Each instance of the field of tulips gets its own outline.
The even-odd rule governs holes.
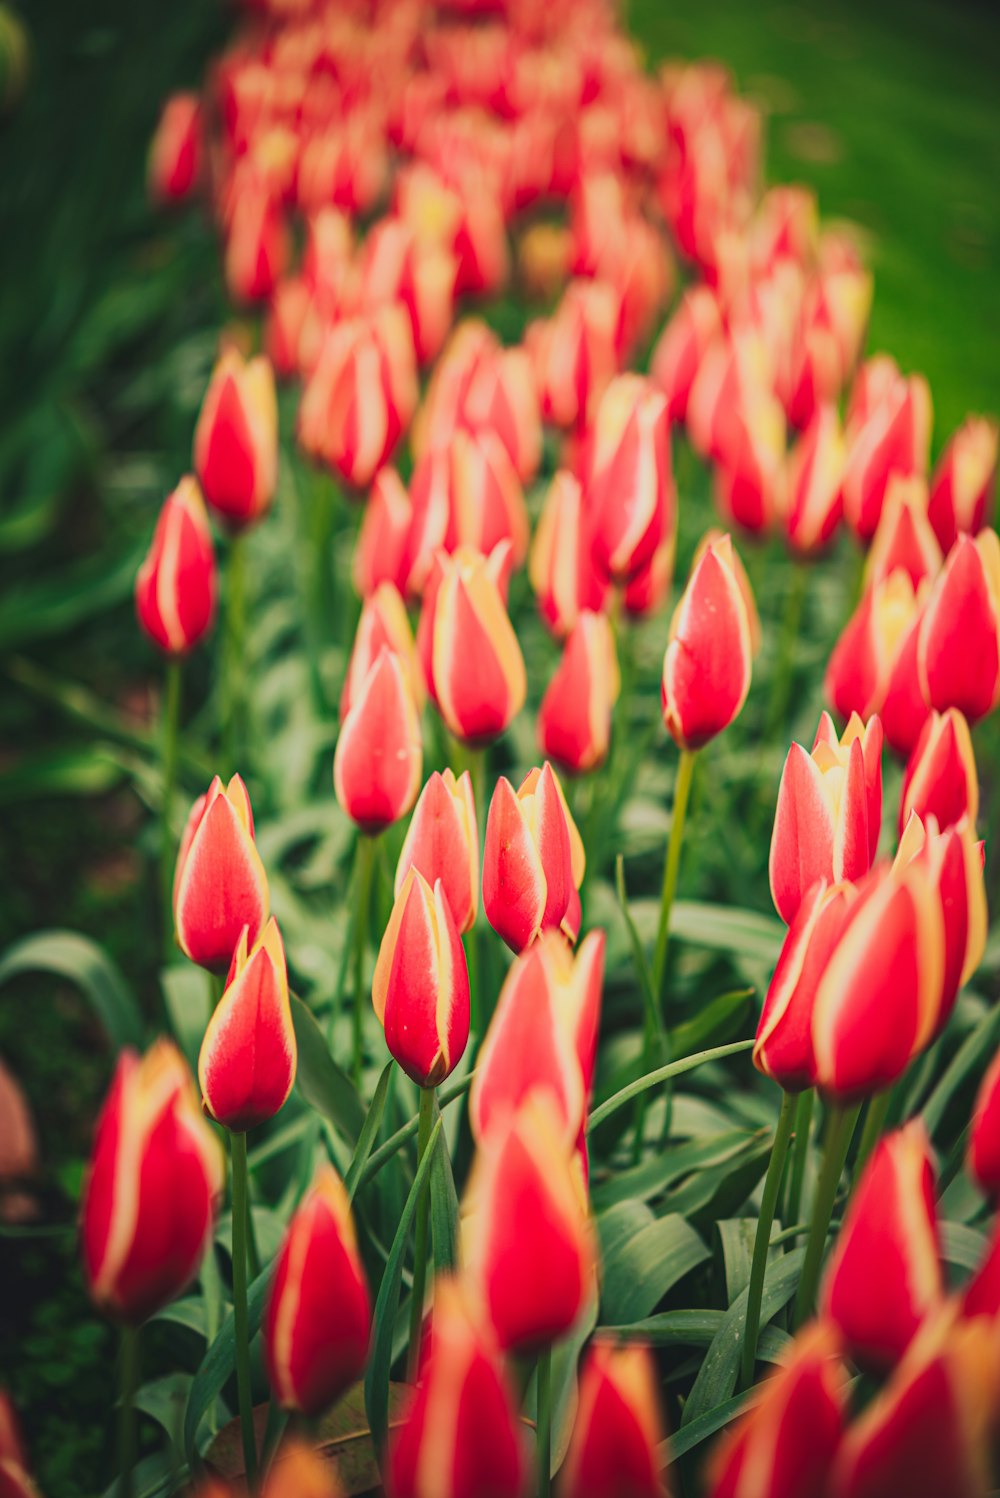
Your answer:
[[[60,245],[83,240],[114,198],[122,262],[59,279],[40,331],[12,307],[11,424],[0,467],[17,499],[0,518],[7,909],[0,923],[0,1355],[0,1498],[238,1498],[668,1498],[986,1498],[1000,1483],[1000,942],[988,919],[1000,893],[1000,540],[992,525],[1000,428],[876,341],[878,290],[865,233],[768,168],[765,108],[720,61],[652,61],[635,41],[661,21],[602,0],[250,0],[171,21],[132,84],[135,119],[151,87],[159,124],[112,158],[90,124],[94,196],[67,191]],[[0,103],[55,139],[45,72],[33,97],[29,32],[0,4]],[[10,263],[50,269],[29,231],[46,184],[25,188]],[[103,33],[97,28],[67,70],[83,115]],[[59,352],[63,374],[41,401],[35,365]]]

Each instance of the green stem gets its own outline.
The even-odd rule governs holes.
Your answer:
[[[162,710],[161,762],[162,770],[161,803],[161,840],[160,881],[162,906],[164,914],[164,946],[166,954],[170,952],[173,934],[172,893],[175,853],[172,825],[172,810],[177,771],[182,671],[182,662],[180,656],[172,656],[167,660]]]
[[[795,1094],[785,1093],[776,1126],[769,1163],[763,1189],[752,1258],[741,1359],[741,1388],[748,1388],[753,1379],[760,1322],[761,1302],[773,1221],[797,1103]]]
[[[551,1438],[552,1416],[551,1393],[551,1347],[546,1347],[538,1356],[536,1379],[537,1451],[538,1487],[539,1498],[548,1498],[551,1487]]]
[[[799,1220],[808,1151],[815,1094],[811,1088],[799,1094],[794,1129],[794,1140],[790,1176],[784,1218],[786,1222],[794,1223]]]
[[[241,531],[232,535],[227,570],[225,647],[223,693],[226,709],[224,732],[224,758],[231,772],[241,768],[245,751],[244,693],[245,645],[245,538]]]
[[[356,1085],[360,1084],[363,1064],[363,1049],[364,1007],[366,1000],[364,981],[364,965],[370,926],[370,903],[375,854],[375,839],[362,832],[357,838],[355,875],[356,885],[356,917],[354,947],[353,1038],[353,1077]]]
[[[252,1403],[247,1292],[248,1175],[246,1133],[230,1133],[232,1168],[232,1250],[233,1300],[238,1398],[243,1450],[248,1487],[252,1493],[256,1485],[257,1457]]]
[[[869,1156],[882,1135],[892,1098],[892,1091],[887,1089],[872,1099],[869,1103],[853,1168],[853,1180],[855,1185]]]
[[[861,1106],[834,1106],[829,1119],[823,1162],[817,1186],[803,1266],[795,1301],[794,1324],[797,1330],[813,1311],[829,1226],[838,1187]]]
[[[793,662],[796,642],[799,634],[808,576],[806,565],[800,561],[794,561],[791,570],[791,578],[787,595],[773,683],[765,739],[775,737],[784,726],[789,705],[793,676]]]
[[[424,1308],[429,1230],[429,1190],[426,1182],[416,1206],[414,1256],[408,1355],[408,1377],[410,1382],[416,1382]],[[435,1107],[435,1090],[431,1087],[421,1087],[420,1096],[417,1155],[417,1169],[422,1162],[433,1127]]]
[[[680,755],[675,786],[672,818],[664,869],[660,917],[653,966],[653,992],[658,1004],[663,1005],[671,910],[676,890],[684,832],[685,820],[697,751],[683,749]]]
[[[124,1327],[122,1331],[120,1359],[120,1383],[121,1391],[119,1425],[119,1498],[132,1498],[134,1489],[133,1474],[137,1454],[135,1408],[134,1403],[139,1377],[140,1356],[139,1327]]]

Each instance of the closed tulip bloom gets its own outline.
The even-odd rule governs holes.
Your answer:
[[[853,1356],[868,1366],[884,1371],[896,1365],[923,1321],[943,1300],[944,1290],[935,1206],[935,1174],[926,1130],[919,1120],[881,1140],[859,1179],[824,1274],[820,1297],[820,1314],[834,1320]]]
[[[942,555],[927,515],[927,484],[922,477],[892,475],[888,483],[882,514],[870,548],[865,571],[865,585],[869,586],[888,577],[898,569],[904,570],[915,588],[926,578],[933,579],[941,569]]]
[[[216,972],[226,972],[245,926],[252,944],[265,924],[269,910],[269,892],[265,870],[255,845],[253,815],[248,794],[240,776],[235,774],[226,787],[217,775],[206,793],[194,803],[182,836],[175,873],[173,907],[177,943],[193,962]]]
[[[269,361],[261,356],[245,362],[237,351],[230,348],[217,363],[202,404],[194,439],[194,463],[203,494],[209,506],[235,531],[243,528],[260,518],[273,501],[277,483],[278,457],[277,409],[274,379]]]
[[[28,1455],[20,1420],[15,1406],[8,1392],[0,1387],[0,1461],[10,1462],[24,1469],[28,1468]]]
[[[551,318],[531,323],[525,333],[525,346],[531,358],[543,420],[562,430],[584,431],[595,416],[598,402],[617,370],[616,337],[620,303],[613,289],[602,281],[571,281]]]
[[[385,1486],[391,1498],[524,1498],[528,1481],[528,1461],[515,1399],[504,1370],[494,1335],[465,1287],[458,1281],[440,1276],[435,1283],[435,1299],[428,1348],[417,1387],[403,1418],[390,1437]]]
[[[933,815],[925,822],[913,811],[901,838],[896,858],[898,868],[915,862],[927,877],[938,897],[944,930],[944,972],[935,1035],[942,1031],[952,1011],[958,992],[979,965],[985,947],[988,920],[983,872],[983,848],[967,818],[941,831]]]
[[[199,1057],[198,1072],[205,1111],[231,1131],[242,1133],[274,1116],[287,1100],[296,1076],[297,1044],[292,1020],[284,948],[276,921],[272,916],[252,947],[245,929],[236,948],[224,992],[208,1024]]]
[[[618,583],[626,582],[644,567],[676,526],[676,502],[671,466],[665,399],[644,377],[630,374],[617,377],[607,388],[598,407],[594,429],[591,476],[586,495],[592,538],[592,553],[599,570]]]
[[[658,611],[666,602],[672,584],[675,555],[675,535],[670,535],[664,541],[649,561],[625,586],[623,593],[623,603],[626,614],[634,618],[647,617]]]
[[[846,451],[837,408],[830,403],[818,406],[808,425],[790,454],[786,499],[785,529],[790,547],[796,554],[807,556],[822,550],[833,538],[842,517],[841,484]]]
[[[412,507],[409,495],[396,470],[385,466],[376,474],[362,518],[360,531],[353,555],[352,573],[355,589],[361,597],[367,598],[384,582],[391,582],[403,593],[407,585],[405,558],[412,517]]]
[[[1000,1198],[1000,1052],[998,1052],[985,1073],[977,1093],[972,1113],[969,1141],[966,1158],[969,1174],[990,1199]]]
[[[339,805],[364,832],[377,833],[403,816],[412,808],[420,788],[422,773],[422,743],[419,716],[407,667],[395,652],[384,644],[359,689],[340,731],[334,757],[334,787]]]
[[[365,240],[362,273],[362,292],[367,305],[372,307],[399,302],[405,309],[409,318],[417,362],[424,366],[441,352],[451,327],[457,262],[452,254],[439,244],[420,237],[402,218],[388,217],[375,223]]]
[[[441,546],[450,553],[463,546],[487,555],[502,541],[510,542],[512,566],[520,566],[528,551],[529,523],[521,485],[503,442],[495,431],[472,432],[460,427],[453,433],[447,446],[429,451],[417,463],[410,486],[413,515],[408,543],[408,588],[415,594],[423,590],[435,550]]]
[[[248,304],[266,301],[285,272],[290,256],[290,238],[283,208],[268,183],[251,167],[245,176],[241,176],[231,195],[225,239],[224,270],[227,290],[235,303]]]
[[[264,335],[263,346],[278,381],[291,380],[299,374],[302,362],[300,353],[303,331],[308,318],[313,295],[311,287],[303,275],[285,276],[277,283],[271,296]]]
[[[840,739],[828,714],[822,713],[811,753],[793,742],[785,762],[779,787],[769,858],[770,888],[777,912],[787,924],[793,919],[806,893],[819,878],[831,883],[856,881],[868,872],[876,853],[881,825],[882,799],[882,726],[876,714],[866,724],[854,713]]]
[[[918,663],[924,694],[931,707],[940,711],[957,706],[972,724],[992,711],[1000,701],[1000,540],[994,530],[982,530],[975,538],[959,535],[935,584],[923,617],[918,649]]]
[[[442,772],[433,772],[421,792],[412,816],[396,869],[394,893],[398,898],[409,869],[415,868],[432,888],[440,880],[458,931],[464,933],[473,927],[478,909],[480,850],[478,824],[471,776],[467,770],[458,779],[449,767]]]
[[[357,627],[340,699],[340,716],[342,723],[357,697],[365,680],[383,648],[393,651],[402,663],[417,707],[423,706],[424,682],[405,605],[397,587],[392,582],[382,582],[364,602]]]
[[[515,952],[523,951],[546,928],[558,928],[565,917],[574,885],[571,842],[563,799],[552,767],[546,762],[541,771],[530,774],[516,792],[507,777],[500,777],[490,803],[484,839],[483,888],[484,912],[492,927]]]
[[[847,419],[848,454],[843,485],[845,519],[860,540],[869,541],[877,527],[890,477],[894,474],[922,474],[926,472],[931,422],[930,390],[922,376],[903,377],[891,361],[882,356],[870,361],[859,373]]]
[[[949,440],[931,480],[928,516],[942,550],[949,551],[960,533],[977,534],[990,520],[1000,441],[1000,429],[994,419],[970,415]]]
[[[603,606],[608,584],[593,564],[591,530],[578,479],[566,469],[559,469],[551,481],[536,528],[529,555],[529,576],[543,620],[559,639],[568,635],[584,610],[598,610]]]
[[[734,524],[755,535],[766,530],[786,508],[785,490],[786,468],[785,423],[780,403],[764,389],[743,396],[729,411],[730,431],[727,436],[725,451],[718,460],[715,471],[715,491],[719,509],[727,524]]]
[[[581,613],[566,642],[560,663],[543,696],[538,715],[538,741],[543,753],[572,773],[584,773],[597,767],[606,759],[610,744],[612,711],[620,690],[620,678],[612,628],[606,615],[588,611]]]
[[[721,1440],[709,1467],[708,1498],[816,1498],[825,1492],[829,1468],[842,1438],[847,1406],[847,1374],[841,1360],[838,1333],[827,1323],[811,1323],[795,1339],[788,1360],[760,1386],[760,1398]]]
[[[224,1186],[224,1157],[218,1140],[199,1109],[197,1094],[186,1063],[172,1043],[161,1039],[141,1058],[130,1049],[121,1054],[109,1093],[99,1116],[81,1209],[81,1242],[88,1292],[104,1313],[135,1326],[180,1294],[197,1272],[213,1230],[217,1205]]]
[[[523,705],[526,693],[526,678],[523,657],[498,584],[498,571],[506,565],[507,549],[498,547],[488,558],[463,548],[450,557],[440,558],[441,573],[428,623],[430,634],[430,689],[448,729],[465,742],[479,744],[491,741],[506,730]]]
[[[716,293],[708,286],[696,285],[684,293],[679,306],[665,327],[653,351],[650,362],[650,377],[667,398],[667,414],[671,421],[681,422],[685,420],[689,394],[706,350],[721,331],[721,319]]]
[[[371,1327],[371,1305],[347,1195],[341,1180],[329,1165],[322,1165],[313,1184],[293,1214],[276,1257],[263,1322],[264,1351],[269,1383],[279,1405],[312,1417],[334,1403],[362,1375],[367,1359]]]
[[[946,712],[930,714],[906,768],[900,800],[899,829],[903,830],[914,811],[922,818],[935,817],[940,828],[944,829],[966,818],[973,827],[979,813],[979,784],[971,737],[967,721],[957,708],[950,708]]]
[[[661,690],[664,723],[678,746],[696,750],[726,728],[740,712],[750,687],[752,651],[751,621],[736,569],[736,558],[729,536],[722,536],[707,547],[693,568],[684,593],[674,613],[663,668]]]
[[[570,1443],[557,1483],[558,1498],[668,1498],[658,1450],[665,1436],[658,1391],[655,1362],[648,1347],[639,1343],[618,1344],[609,1339],[595,1338],[587,1352],[580,1381],[578,1404]]]
[[[135,587],[136,612],[142,629],[158,648],[170,655],[183,655],[192,649],[213,625],[216,606],[216,567],[212,537],[204,504],[196,480],[188,475],[166,500],[158,519],[151,546],[137,573]]]
[[[450,1074],[466,1049],[470,1022],[470,991],[466,957],[441,878],[433,886],[412,866],[404,878],[380,947],[373,980],[372,997],[376,1015],[383,1026],[389,1051],[407,1074],[421,1087],[435,1087]]]
[[[164,104],[150,150],[148,176],[150,194],[155,201],[162,203],[180,202],[192,195],[199,185],[202,169],[201,111],[198,97],[195,93],[179,92],[170,96]]]
[[[508,1128],[489,1134],[478,1152],[467,1192],[467,1213],[463,1226],[465,1255],[470,1281],[480,1294],[501,1348],[518,1353],[537,1351],[567,1334],[578,1319],[592,1291],[596,1265],[594,1235],[588,1216],[581,1174],[555,1110],[547,1098],[536,1093],[526,1098]]]
[[[475,433],[494,432],[503,444],[520,482],[525,485],[535,476],[541,459],[542,437],[540,409],[527,350],[521,347],[504,347],[495,344],[486,346],[484,354],[469,371],[468,380],[461,389],[456,413],[460,418],[460,424]]]
[[[833,648],[825,676],[824,693],[838,714],[847,719],[855,712],[863,719],[879,713],[887,741],[896,752],[909,756],[930,713],[919,682],[917,654],[921,620],[931,585],[928,580],[915,587],[905,569],[901,567],[867,589]]]

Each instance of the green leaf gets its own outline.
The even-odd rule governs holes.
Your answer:
[[[414,1138],[418,1131],[418,1115],[414,1114],[407,1122],[398,1129],[380,1146],[372,1152],[367,1164],[362,1171],[358,1184],[359,1188],[368,1183],[403,1146],[410,1138]],[[466,1093],[471,1085],[474,1072],[470,1074],[439,1095],[438,1106],[442,1110]]]
[[[382,1122],[395,1061],[390,1060],[382,1071],[366,1115],[344,1182],[349,1200],[353,1199]]]
[[[725,1218],[740,1207],[765,1173],[771,1149],[771,1138],[762,1132],[753,1137],[727,1161],[693,1174],[682,1184],[667,1194],[662,1205],[668,1210],[678,1212],[689,1218],[699,1217],[708,1220]]]
[[[708,1042],[721,1043],[729,1036],[743,1028],[749,1016],[750,1002],[754,993],[754,988],[746,987],[722,994],[700,1006],[694,1017],[677,1025],[668,1034],[670,1055],[683,1057],[705,1047]]]
[[[74,932],[54,929],[34,933],[11,945],[0,959],[0,985],[25,972],[41,972],[51,974],[76,985],[93,1008],[113,1046],[119,1048],[130,1045],[140,1047],[143,1042],[143,1024],[139,1010],[117,966],[104,949],[87,937]]]
[[[743,909],[707,903],[679,900],[674,903],[671,914],[671,937],[707,948],[735,953],[767,967],[774,967],[785,935],[785,926],[774,917]]]
[[[442,1128],[435,1151],[430,1173],[430,1214],[435,1272],[440,1273],[458,1268],[458,1254],[459,1204],[448,1145]]]
[[[291,1009],[298,1050],[297,1082],[304,1099],[323,1116],[331,1121],[352,1144],[358,1140],[365,1124],[365,1110],[351,1080],[332,1058],[325,1039],[311,1011],[300,998],[291,995]]]
[[[678,1060],[645,1075],[620,1090],[591,1112],[589,1120],[589,1129],[593,1130],[644,1091],[669,1079],[695,1069],[705,1064],[749,1051],[755,1043],[752,1039],[714,1048]]]
[[[630,912],[624,874],[624,858],[620,853],[615,860],[615,889],[618,903],[625,925],[633,957],[633,962],[642,992],[645,1013],[659,1012],[653,992],[652,978],[642,942]]]
[[[192,1067],[196,1068],[200,1049],[213,1004],[213,989],[210,975],[202,969],[189,962],[184,964],[174,964],[161,969],[160,980],[165,1004],[173,1035]]]
[[[86,619],[105,612],[131,595],[134,585],[135,575],[144,554],[144,546],[116,559],[110,559],[105,555],[94,556],[53,573],[41,580],[8,587],[0,601],[0,650],[6,650],[66,632]]]
[[[748,1286],[757,1225],[756,1217],[720,1220],[715,1225],[720,1244],[725,1278],[727,1306]],[[776,1228],[780,1232],[780,1223]]]
[[[1000,1032],[1000,1007],[989,1011],[961,1045],[923,1108],[921,1116],[929,1134],[933,1137],[953,1096],[982,1061],[995,1050]]]
[[[0,785],[0,805],[16,804],[34,798],[57,796],[94,796],[104,794],[120,783],[125,777],[125,770],[120,759],[105,745],[94,745],[83,748],[73,748],[42,756],[33,752],[5,769]]]
[[[674,1182],[696,1171],[724,1163],[745,1146],[750,1137],[745,1130],[736,1130],[704,1139],[693,1139],[679,1145],[671,1145],[658,1155],[654,1155],[594,1186],[590,1195],[595,1212],[600,1213],[615,1204],[630,1199],[651,1200]]]
[[[235,1370],[235,1325],[233,1313],[230,1309],[217,1336],[208,1349],[192,1381],[184,1417],[183,1435],[185,1458],[193,1471],[198,1459],[197,1438],[201,1422]],[[271,1276],[269,1267],[253,1281],[247,1292],[249,1336],[251,1340],[259,1329]]]
[[[633,1236],[618,1240],[613,1253],[604,1260],[600,1310],[604,1319],[620,1322],[636,1320],[648,1314],[670,1289],[692,1269],[709,1257],[709,1250],[697,1233],[679,1216],[669,1215],[650,1222]]]
[[[157,1422],[173,1443],[179,1432],[193,1376],[187,1372],[176,1371],[150,1381],[140,1387],[136,1392],[135,1407]]]
[[[756,1404],[762,1396],[762,1391],[758,1385],[752,1389],[729,1398],[710,1410],[689,1422],[685,1421],[679,1430],[675,1431],[661,1449],[664,1462],[671,1463],[695,1448],[728,1424],[740,1413]]]
[[[963,1224],[947,1221],[939,1224],[942,1257],[946,1262],[973,1273],[982,1263],[987,1248],[988,1240],[985,1235]]]

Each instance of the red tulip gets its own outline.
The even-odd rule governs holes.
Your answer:
[[[540,771],[531,771],[516,793],[507,777],[500,777],[490,803],[484,841],[483,894],[484,912],[492,927],[514,951],[522,951],[546,928],[558,928],[566,915],[572,891],[576,886],[569,829],[564,800],[555,774],[547,761]]]
[[[568,635],[584,610],[600,610],[607,591],[607,584],[593,564],[591,529],[578,480],[567,470],[559,469],[551,481],[535,531],[529,558],[529,575],[543,619],[558,638]]]
[[[725,439],[726,444],[715,469],[715,491],[719,509],[727,524],[734,524],[751,533],[759,533],[769,528],[776,517],[786,511],[785,480],[786,457],[784,416],[778,401],[766,389],[758,389],[733,402],[727,413],[730,426]]]
[[[417,707],[423,706],[424,682],[405,605],[394,583],[384,582],[364,601],[344,679],[340,702],[340,717],[343,722],[361,691],[364,682],[383,648],[387,648],[396,655],[402,665]]]
[[[203,162],[201,109],[198,95],[179,91],[168,98],[163,107],[150,150],[148,169],[149,191],[154,200],[163,203],[179,202],[189,197],[199,187]]]
[[[706,350],[722,329],[716,294],[707,286],[697,285],[685,292],[678,308],[664,329],[653,351],[650,362],[650,377],[667,398],[667,414],[672,421],[683,422],[686,416],[689,394]]]
[[[347,1195],[340,1179],[330,1166],[324,1164],[291,1218],[276,1258],[263,1323],[263,1337],[268,1379],[275,1398],[281,1406],[313,1417],[335,1402],[364,1373],[371,1328],[371,1305]]]
[[[836,406],[822,403],[817,408],[803,434],[789,456],[785,523],[788,540],[793,551],[800,555],[810,555],[821,550],[829,543],[836,531],[842,516],[841,484],[846,451]]]
[[[437,548],[452,552],[462,547],[487,555],[503,540],[511,545],[511,566],[521,566],[528,549],[529,523],[520,482],[503,443],[496,432],[489,430],[473,433],[461,427],[454,432],[447,447],[429,450],[418,462],[409,488],[413,511],[406,556],[407,584],[411,593],[422,592]]]
[[[957,708],[950,708],[944,713],[931,712],[907,765],[900,799],[899,830],[904,829],[912,813],[916,812],[921,818],[935,817],[940,828],[944,829],[966,818],[973,827],[979,813],[979,783],[968,722]]]
[[[918,667],[925,696],[931,707],[940,711],[957,706],[972,723],[991,712],[1000,701],[1000,539],[993,530],[983,530],[974,538],[961,534],[947,557],[926,607],[921,626],[918,649]]]
[[[224,266],[226,286],[231,297],[237,303],[265,302],[286,270],[290,254],[289,234],[283,210],[272,189],[253,164],[248,162],[246,171],[235,175],[231,188],[226,218]]]
[[[805,428],[821,404],[837,400],[854,369],[865,337],[872,299],[873,279],[851,250],[845,257],[831,247],[825,249],[821,240],[820,267],[806,286],[802,306],[795,328],[784,377],[783,399],[789,419],[796,427]]]
[[[413,425],[412,448],[418,461],[431,452],[447,448],[459,428],[475,433],[492,432],[500,439],[522,485],[535,475],[541,455],[541,434],[539,410],[527,354],[521,348],[504,348],[485,324],[475,319],[467,319],[456,329],[435,368],[423,405]]]
[[[971,824],[966,819],[939,832],[935,817],[928,817],[926,825],[914,811],[910,816],[896,855],[896,865],[901,868],[911,863],[918,864],[937,895],[943,923],[944,941],[944,972],[935,1033],[940,1033],[950,1016],[959,990],[979,965],[985,946],[988,922],[983,867],[983,845],[976,840]]]
[[[26,1470],[28,1466],[28,1456],[20,1421],[14,1404],[8,1392],[0,1387],[0,1462],[7,1462]]]
[[[1000,1197],[1000,1051],[985,1072],[976,1096],[971,1120],[967,1159],[969,1173],[983,1191],[992,1199]]]
[[[750,687],[753,627],[736,567],[738,561],[728,535],[711,541],[693,567],[689,581],[671,622],[670,637],[664,659],[661,690],[664,721],[669,733],[682,748],[699,748],[734,721],[742,707]]]
[[[580,1381],[579,1398],[570,1444],[558,1479],[558,1498],[667,1498],[667,1486],[661,1472],[659,1449],[664,1439],[655,1363],[649,1349],[640,1343],[618,1344],[609,1339],[595,1338],[588,1348]]]
[[[613,631],[606,615],[587,611],[581,613],[566,642],[561,661],[542,699],[538,717],[538,740],[542,752],[573,773],[587,772],[602,764],[607,756],[610,744],[612,710],[619,694],[620,680]]]
[[[961,1298],[961,1313],[963,1318],[970,1319],[982,1316],[995,1324],[995,1319],[1000,1313],[1000,1231],[996,1219],[984,1254],[966,1285]],[[966,1166],[973,1178],[978,1180],[977,1168],[967,1153]],[[995,1171],[998,1163],[995,1159],[989,1162],[988,1168]],[[984,1076],[981,1093],[985,1092],[988,1078]],[[995,1067],[991,1066],[987,1075],[991,1079]],[[991,1197],[996,1195],[996,1188],[990,1187]],[[991,1123],[989,1128],[995,1128],[995,1124]]]
[[[600,571],[616,582],[625,582],[643,569],[667,538],[675,534],[676,503],[671,466],[665,399],[644,377],[628,374],[612,380],[601,399],[595,419],[590,479],[585,496],[591,526],[592,554]]]
[[[285,1436],[274,1455],[263,1488],[263,1498],[342,1498],[343,1491],[334,1467],[315,1446],[305,1444],[300,1437]],[[214,1485],[198,1487],[198,1498],[228,1498],[229,1488],[220,1493]]]
[[[244,362],[237,351],[231,348],[218,360],[202,404],[194,439],[194,463],[202,491],[209,506],[232,528],[238,530],[256,521],[269,507],[276,491],[278,460],[277,408],[273,374],[269,363],[263,356]]]
[[[188,475],[166,499],[158,519],[151,546],[137,574],[135,588],[136,610],[140,625],[155,645],[169,655],[183,655],[192,649],[213,625],[216,605],[216,567],[210,527],[201,494],[195,479]]]
[[[931,480],[928,517],[943,551],[949,551],[960,533],[977,534],[989,521],[996,476],[1000,430],[995,420],[985,417],[970,416],[949,440]]]
[[[839,715],[848,718],[855,712],[863,718],[879,713],[888,743],[898,752],[909,755],[919,737],[929,712],[919,681],[917,655],[921,617],[931,583],[925,582],[915,588],[905,569],[900,568],[867,589],[833,649],[826,673],[823,691]]]
[[[882,514],[872,540],[866,567],[865,582],[869,586],[888,577],[899,568],[905,571],[915,588],[926,578],[933,579],[940,570],[942,562],[941,552],[927,516],[927,485],[922,477],[893,475],[888,482]]]
[[[418,363],[427,364],[439,354],[451,327],[457,262],[452,254],[432,240],[422,239],[404,219],[388,217],[375,223],[365,240],[362,279],[363,297],[370,308],[397,302],[404,307],[409,318],[414,347]]]
[[[334,758],[334,787],[340,807],[366,832],[375,833],[396,821],[412,808],[420,788],[422,773],[422,745],[419,717],[406,667],[400,657],[384,644],[361,685],[339,733]]]
[[[931,399],[926,381],[920,376],[903,377],[890,359],[880,355],[863,366],[857,377],[847,419],[848,454],[843,487],[845,517],[850,527],[864,542],[870,539],[877,527],[890,477],[894,474],[906,475],[926,473],[931,421]]]
[[[303,274],[281,278],[272,292],[264,335],[264,349],[278,380],[289,380],[298,375],[302,367],[301,347],[303,340],[303,330],[309,317],[313,291]]]
[[[463,934],[474,926],[478,907],[480,854],[478,824],[471,776],[467,770],[457,779],[449,767],[442,772],[433,772],[426,783],[415,806],[396,869],[394,892],[397,899],[410,868],[417,869],[431,888],[440,880],[458,931]]]
[[[626,614],[632,617],[645,617],[657,612],[666,601],[672,585],[676,536],[672,535],[665,540],[647,563],[625,586],[623,593],[623,603]]]
[[[412,516],[412,506],[406,489],[394,468],[384,467],[376,474],[368,501],[364,510],[358,540],[353,553],[352,574],[355,588],[359,595],[368,598],[382,582],[392,582],[402,593],[407,585],[405,558]]]
[[[618,368],[615,345],[619,307],[615,291],[603,282],[576,280],[567,287],[552,317],[529,324],[524,341],[532,362],[543,420],[562,430],[584,431],[594,418],[598,402]]]
[[[308,214],[331,203],[352,216],[367,214],[373,207],[385,189],[389,168],[381,120],[374,110],[356,108],[337,120],[323,119],[320,128],[305,141],[300,153],[297,186],[298,205]]]
[[[212,1235],[216,1209],[224,1184],[224,1158],[216,1136],[201,1114],[190,1071],[173,1044],[161,1039],[140,1059],[132,1050],[123,1051],[98,1121],[93,1152],[83,1194],[81,1228],[84,1269],[90,1296],[103,1311],[126,1324],[138,1324],[180,1294],[196,1273]]]
[[[217,775],[206,793],[193,804],[180,844],[173,890],[173,906],[177,943],[192,961],[215,972],[227,970],[244,928],[253,944],[268,917],[269,895],[266,873],[255,845],[253,815],[245,785],[239,775],[234,775],[226,787]]]
[[[292,1020],[284,949],[277,923],[272,916],[251,948],[245,928],[236,949],[224,991],[206,1029],[199,1057],[198,1072],[205,1111],[231,1131],[242,1133],[274,1116],[287,1100],[296,1076],[297,1044]]]

